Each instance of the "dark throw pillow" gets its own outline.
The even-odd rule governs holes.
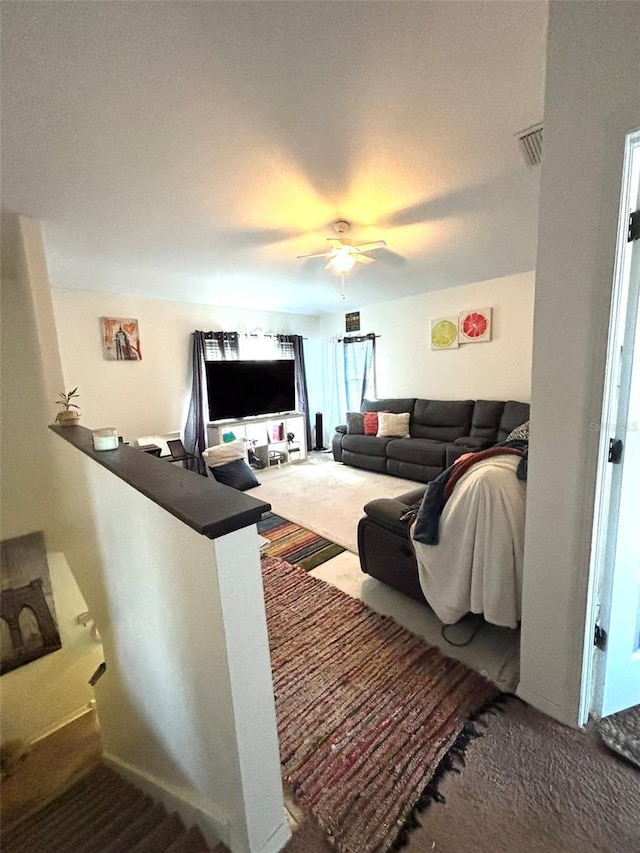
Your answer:
[[[364,434],[364,417],[362,413],[356,412],[346,412],[347,428],[347,434]]]
[[[252,470],[244,459],[238,459],[223,465],[209,468],[216,481],[220,483],[242,491],[252,488],[260,484]]]

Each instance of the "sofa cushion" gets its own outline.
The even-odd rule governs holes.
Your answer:
[[[348,465],[363,469],[380,473],[387,473],[388,461],[385,456],[376,456],[359,453],[354,453],[344,449],[343,454],[343,462]]]
[[[411,439],[392,439],[386,449],[387,458],[427,466],[439,466],[445,468],[446,443],[428,439]]]
[[[364,435],[371,436],[376,436],[378,431],[378,412],[367,412],[363,414],[364,430]]]
[[[347,434],[364,434],[364,418],[362,413],[356,412],[346,412],[347,428]]]
[[[410,433],[409,430],[410,412],[400,413],[380,412],[378,415],[378,426],[377,437],[409,437]]]
[[[238,490],[243,491],[254,487],[260,485],[253,471],[243,459],[237,459],[226,464],[209,468],[217,482],[229,486]]]
[[[511,400],[506,402],[498,431],[497,442],[503,442],[514,429],[529,420],[530,414],[530,408],[529,404]]]
[[[368,456],[385,457],[387,446],[393,439],[388,437],[381,437],[362,435],[347,435],[342,437],[342,450],[363,454]]]
[[[362,412],[379,412],[384,411],[398,414],[407,412],[412,413],[414,408],[415,398],[388,398],[374,401],[365,399],[361,407]]]
[[[503,413],[505,405],[505,401],[483,400],[477,400],[474,405],[470,436],[480,438],[485,438],[495,443],[498,432],[501,417]]]
[[[451,442],[460,437],[469,435],[471,426],[474,404],[474,400],[452,401],[447,401],[416,399],[411,425],[411,437],[423,439],[433,439],[438,441]]]

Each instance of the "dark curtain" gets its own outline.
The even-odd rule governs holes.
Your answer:
[[[205,412],[206,402],[205,379],[205,333],[197,330],[192,334],[192,386],[190,403],[184,433],[184,445],[187,453],[193,454],[194,458],[187,460],[185,464],[189,469],[206,476],[204,461],[201,454],[206,448],[206,433]]]
[[[312,444],[310,419],[303,343],[303,337],[299,335],[278,335],[278,340],[281,350],[290,346],[293,348],[295,380],[297,403],[299,409],[304,415],[307,448],[311,450]]]
[[[195,457],[185,463],[189,469],[207,477],[206,468],[201,454],[207,448],[206,424],[208,420],[208,405],[206,385],[205,361],[235,359],[239,358],[239,337],[237,332],[204,332],[196,330],[192,336],[192,390],[188,414],[184,432],[185,451]]]

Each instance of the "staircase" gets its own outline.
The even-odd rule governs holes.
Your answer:
[[[207,845],[199,829],[195,827],[187,831],[178,815],[168,813],[166,809],[120,777],[104,765],[100,765],[52,802],[34,815],[7,828],[0,836],[2,853],[228,853],[223,845],[218,845],[213,852]]]

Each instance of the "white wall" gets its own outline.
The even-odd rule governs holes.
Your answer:
[[[3,276],[1,308],[1,387],[2,431],[1,435],[2,469],[0,517],[3,538],[21,535],[39,529],[51,528],[55,515],[50,489],[52,468],[46,452],[47,426],[55,418],[51,385],[45,379],[38,332],[37,311],[33,294],[40,291],[43,282],[35,281],[32,290],[27,259],[27,248],[32,252],[33,246],[26,246],[21,228],[24,221],[18,225],[15,265],[12,277]],[[49,373],[62,377],[55,336],[46,342]],[[45,279],[44,288],[48,294],[48,283]]]
[[[191,333],[195,330],[259,331],[303,335],[311,411],[319,406],[321,382],[317,350],[318,322],[315,317],[255,310],[227,308],[113,294],[53,288],[52,295],[66,387],[80,386],[82,424],[90,428],[115,426],[128,442],[140,436],[167,433],[184,427],[190,392]],[[141,362],[120,362],[104,360],[99,318],[103,316],[131,317],[139,320],[142,354]]]
[[[97,465],[46,428],[56,409],[51,404],[63,383],[39,224],[22,218],[20,256],[10,278],[3,280],[2,319],[2,537],[43,529],[50,553],[52,583],[64,649],[2,677],[2,737],[32,738],[64,722],[94,695],[86,682],[104,658],[109,668],[95,691],[108,753],[114,762],[191,822],[195,819],[237,853],[276,853],[290,837],[284,817],[274,708],[257,544],[253,526],[213,542],[200,536]],[[104,652],[91,638],[90,629],[77,625],[77,615],[88,607],[106,640]]]
[[[61,371],[48,295],[49,291],[38,223],[22,218],[16,220],[17,245],[10,247],[3,244],[3,254],[9,249],[14,253],[11,275],[2,279],[1,325],[2,369],[0,392],[2,425],[0,443],[2,473],[0,511],[1,538],[5,539],[39,530],[44,531],[56,611],[63,648],[2,676],[1,728],[3,740],[18,738],[32,740],[57,727],[85,708],[94,695],[87,682],[102,659],[101,646],[92,639],[90,629],[78,625],[76,617],[88,608],[62,554],[58,553],[54,475],[49,448],[50,433],[46,425],[53,420],[55,408],[52,404],[56,397]]]
[[[87,606],[63,554],[48,551],[47,557],[58,625],[62,646],[59,650],[3,675],[1,684],[2,696],[2,740],[20,739],[32,741],[48,734],[87,709],[94,692],[87,682],[103,660],[102,644],[94,639],[92,632],[93,622],[84,626],[78,623],[77,616],[86,611]]]
[[[640,68],[637,61],[640,42],[640,4],[627,2],[552,2],[550,7],[545,108],[545,134],[541,184],[532,381],[532,410],[523,602],[521,681],[519,692],[523,698],[568,724],[577,724],[599,433],[589,425],[600,420],[609,310],[615,250],[625,134],[640,125]]]
[[[380,336],[376,342],[377,397],[413,396],[440,399],[512,399],[528,401],[530,395],[534,284],[534,272],[528,272],[363,307],[360,311],[362,333],[373,332]],[[486,307],[493,308],[493,329],[491,342],[462,345],[456,350],[432,351],[429,344],[430,320],[439,317],[458,314],[461,310]],[[322,319],[321,326],[324,335],[344,334],[344,314]]]

